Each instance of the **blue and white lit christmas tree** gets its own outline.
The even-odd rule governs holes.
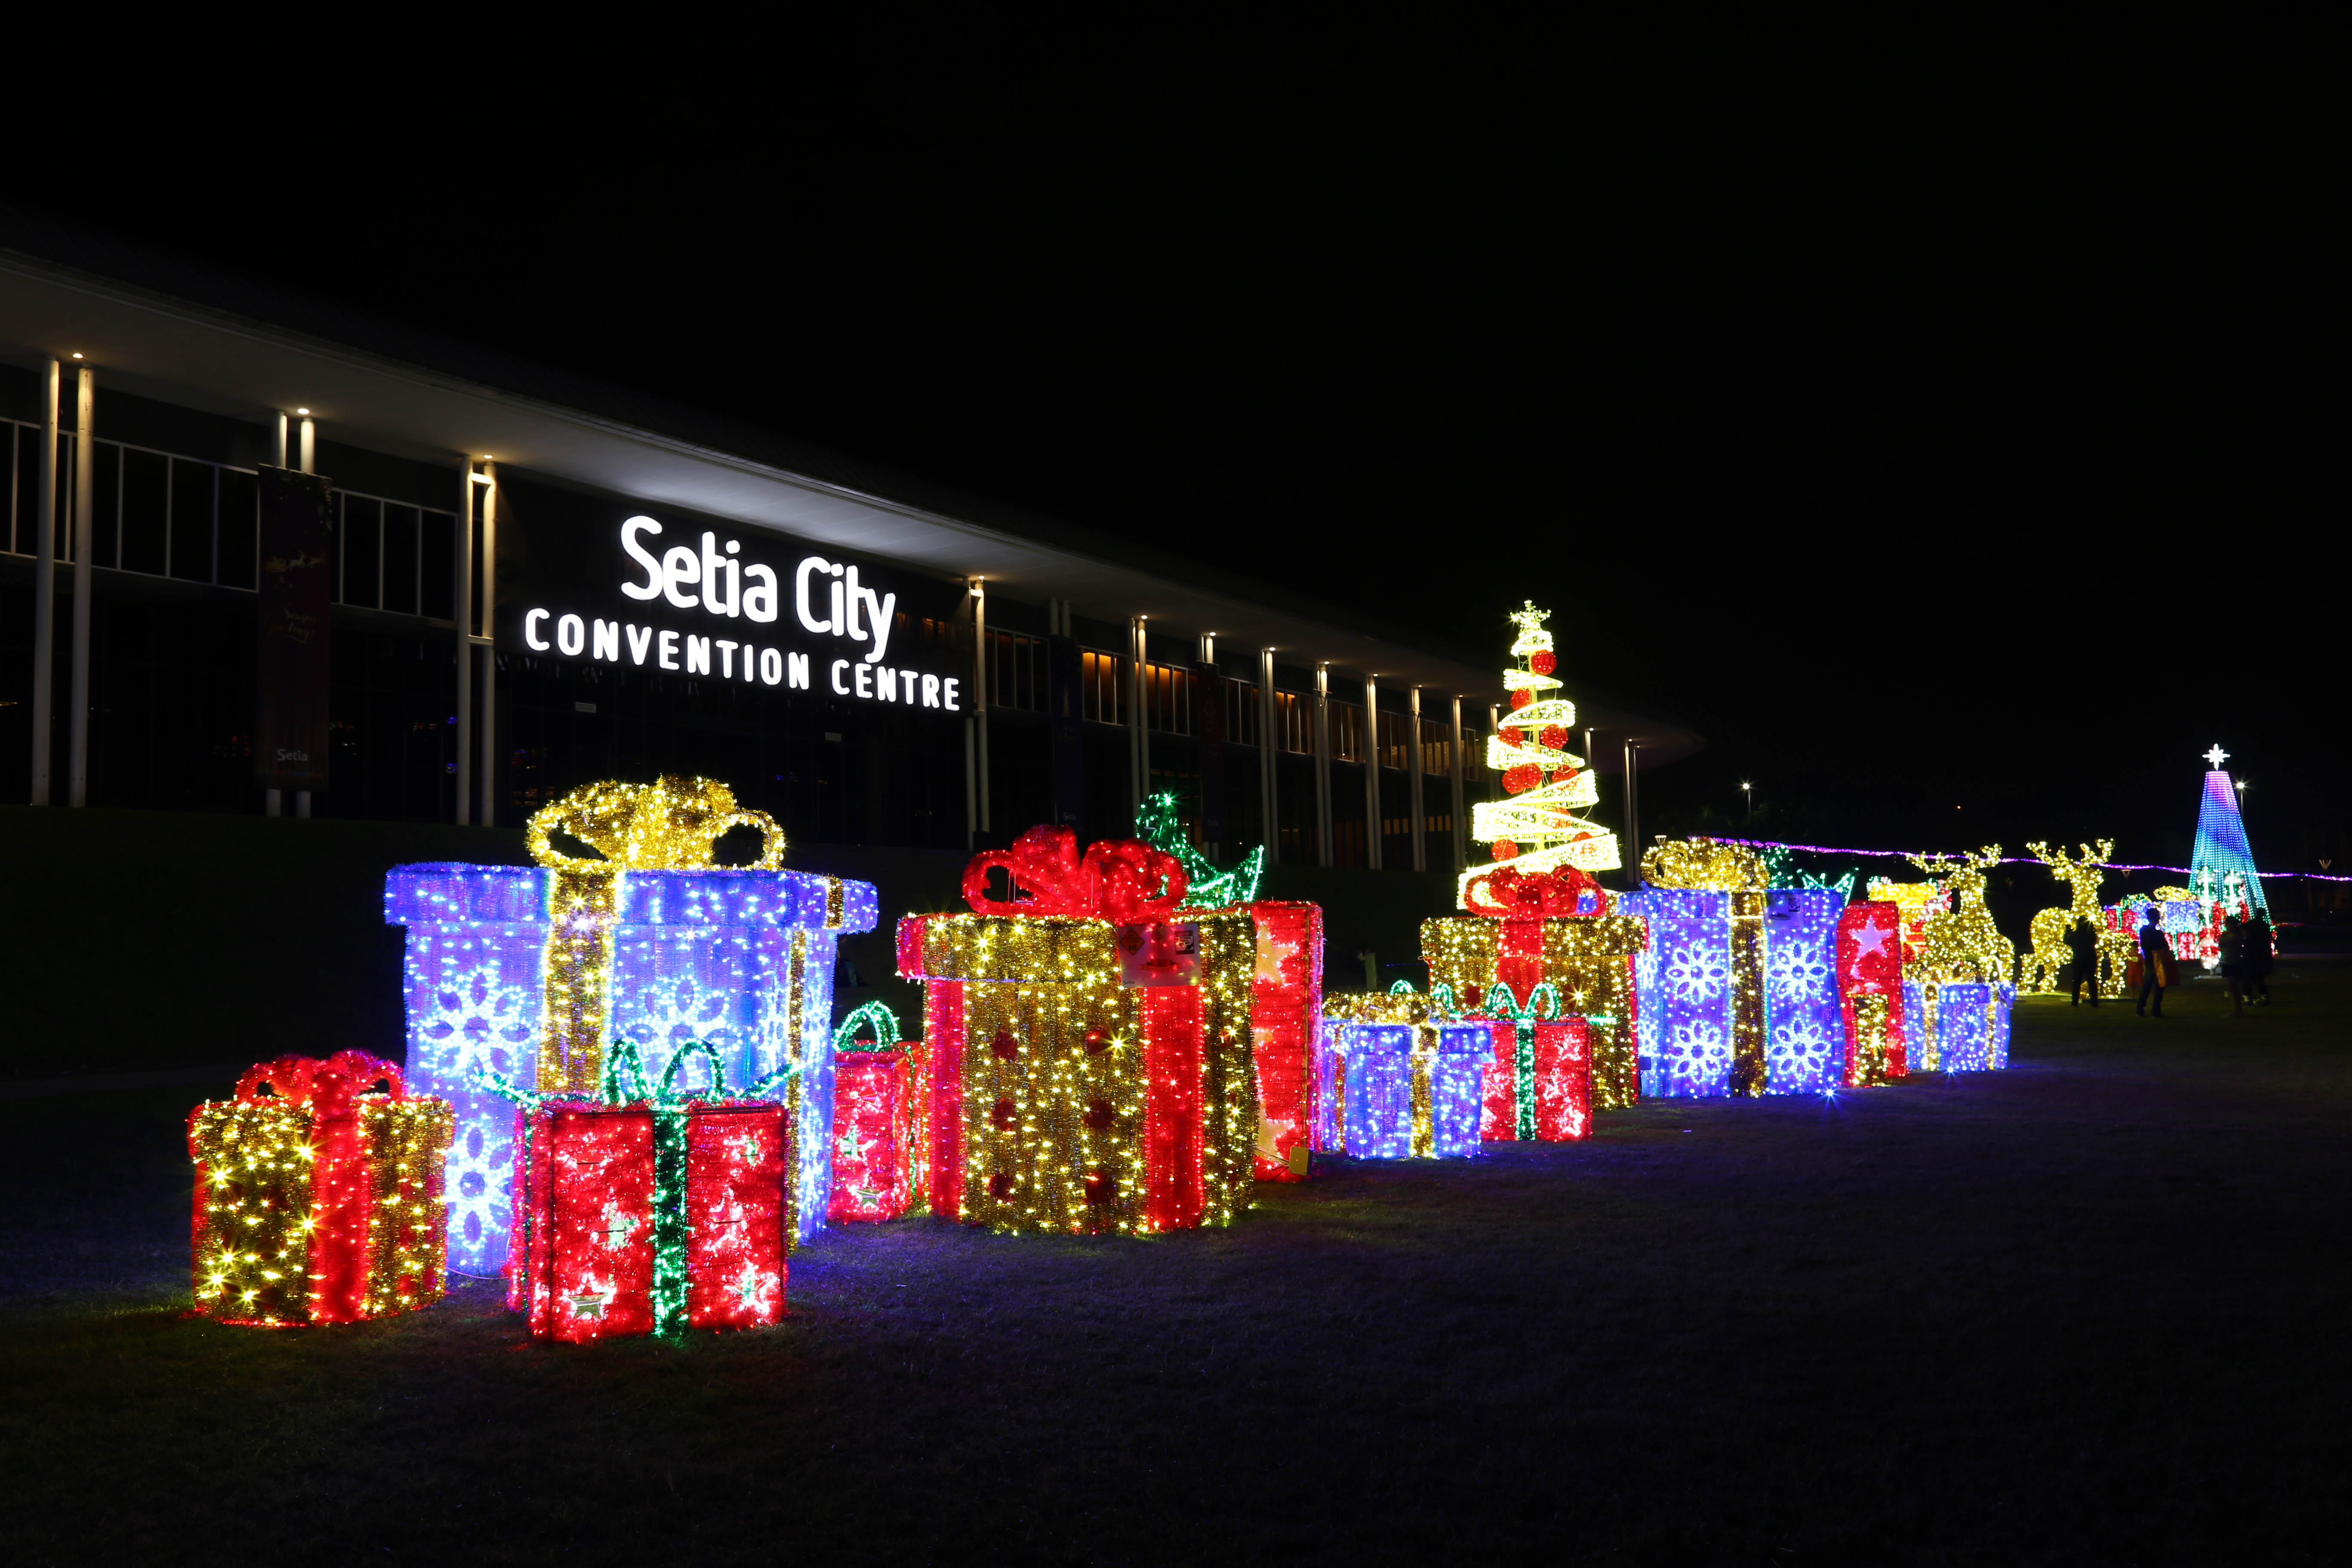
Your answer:
[[[2221,767],[2228,755],[2217,743],[2205,755],[2210,769],[2205,775],[2191,865],[2191,888],[2209,907],[2218,900],[2234,911],[2242,900],[2268,920],[2269,912],[2241,814],[2237,788],[2229,773]]]

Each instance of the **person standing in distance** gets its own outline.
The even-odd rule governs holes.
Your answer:
[[[2091,1005],[2096,1007],[2100,1000],[2097,972],[2097,944],[2095,932],[2089,920],[2078,920],[2068,930],[2064,940],[2071,956],[2069,966],[2071,1005],[2081,1005],[2083,990],[2087,988]]]
[[[2154,999],[2153,1016],[2162,1017],[2163,992],[2171,980],[2171,955],[2168,942],[2161,928],[2157,907],[2152,904],[2147,908],[2146,921],[2138,934],[2141,955],[2142,980],[2136,1012],[2147,1016],[2151,994]]]

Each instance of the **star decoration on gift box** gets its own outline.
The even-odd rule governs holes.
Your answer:
[[[887,1191],[872,1184],[872,1173],[868,1172],[866,1180],[851,1186],[849,1192],[862,1210],[880,1209],[887,1196]]]
[[[623,1211],[616,1202],[608,1201],[603,1215],[602,1234],[604,1246],[615,1248],[625,1246],[642,1220]]]
[[[1883,926],[1873,923],[1862,925],[1856,928],[1854,939],[1857,958],[1874,956],[1882,952],[1889,933]]]
[[[591,1279],[583,1281],[583,1289],[567,1299],[573,1317],[582,1319],[601,1320],[618,1293],[612,1286]]]
[[[865,1134],[865,1130],[854,1121],[842,1132],[839,1142],[841,1155],[852,1163],[862,1167],[866,1164],[877,1140]]]
[[[774,1277],[747,1263],[732,1288],[740,1307],[747,1310],[759,1310],[764,1307],[768,1293],[774,1287]]]
[[[730,1141],[730,1144],[740,1164],[755,1165],[766,1160],[764,1140],[758,1132],[747,1132]]]

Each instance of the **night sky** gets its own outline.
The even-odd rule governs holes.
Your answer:
[[[711,76],[653,66],[645,80],[499,89],[463,142],[416,129],[433,115],[340,112],[336,130],[272,155],[277,188],[315,193],[314,245],[293,251],[210,171],[125,156],[102,183],[18,165],[6,181],[19,201],[143,242],[735,416],[965,490],[1256,573],[1504,656],[1504,607],[1528,596],[1554,607],[1565,676],[1688,720],[1710,748],[1644,780],[1644,832],[1738,828],[1740,780],[1754,783],[1756,836],[1893,848],[2116,835],[2122,860],[2185,860],[2207,745],[2228,748],[2263,866],[2306,869],[2346,848],[2342,489],[2319,478],[2344,424],[2340,386],[2314,367],[2341,337],[2302,285],[2322,221],[2291,173],[2210,104],[2155,79],[2082,100],[2056,68],[1966,85],[1875,72],[1868,89],[1726,96],[1738,50],[1629,83],[1566,38],[1117,40],[1076,56],[1068,40],[992,29],[984,37],[910,32],[836,54],[762,55]]]

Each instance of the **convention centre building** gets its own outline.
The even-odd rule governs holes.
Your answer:
[[[1481,742],[1494,726],[1508,628],[1497,605],[1491,647],[1449,647],[1222,570],[877,471],[769,433],[26,219],[0,233],[0,413],[8,437],[0,550],[0,796],[65,809],[83,805],[520,826],[534,808],[583,782],[684,772],[722,780],[803,842],[955,849],[1000,843],[1034,823],[1065,823],[1087,837],[1125,835],[1145,794],[1174,790],[1197,839],[1213,854],[1264,842],[1287,865],[1449,870],[1464,862],[1467,804],[1493,793]],[[1586,749],[1605,774],[1603,816],[1640,842],[1625,774],[1696,751],[1689,728],[1574,684]]]

